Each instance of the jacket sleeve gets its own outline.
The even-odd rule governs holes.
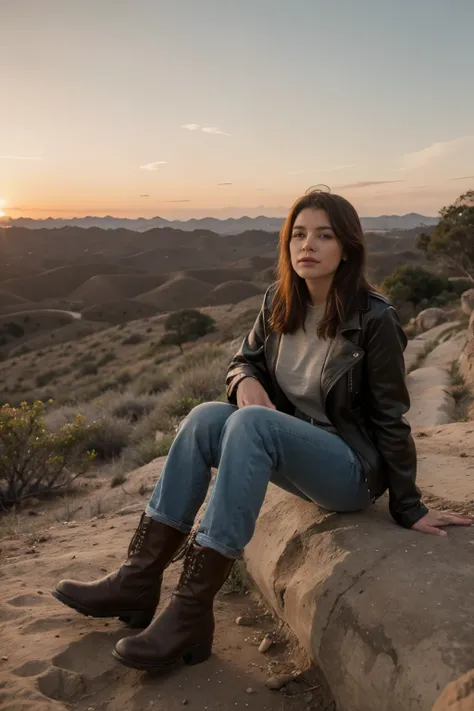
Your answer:
[[[228,401],[232,404],[236,404],[236,395],[237,387],[242,380],[248,377],[256,378],[270,396],[271,390],[271,379],[268,370],[264,350],[266,334],[266,318],[270,289],[268,289],[264,297],[261,309],[249,334],[245,337],[239,350],[231,361],[226,378],[226,389]]]
[[[375,443],[381,457],[385,475],[388,481],[390,513],[398,524],[410,528],[429,511],[421,501],[421,493],[416,484],[417,458],[415,445],[411,432],[411,428],[405,417],[410,407],[410,400],[405,377],[404,351],[407,343],[407,339],[394,308],[390,306],[369,321],[367,332],[366,351],[367,375],[369,386],[368,398],[369,402],[369,415],[375,438]]]

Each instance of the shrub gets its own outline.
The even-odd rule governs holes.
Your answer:
[[[15,338],[19,338],[23,336],[25,332],[22,326],[14,322],[10,322],[6,324],[4,328],[5,328],[6,332]]]
[[[95,375],[99,372],[98,364],[94,362],[88,362],[83,365],[79,371],[79,377],[83,377]]]
[[[42,373],[41,373],[36,377],[35,382],[37,387],[43,387],[51,382],[56,378],[62,375],[62,371],[59,369],[53,369]]]
[[[31,406],[24,402],[18,409],[5,404],[0,410],[0,505],[5,509],[29,497],[49,495],[65,490],[81,474],[85,471],[96,454],[87,445],[93,438],[97,429],[96,425],[86,425],[78,414],[73,421],[64,425],[55,432],[48,431],[44,424],[45,405],[38,400]]]
[[[225,353],[221,347],[209,344],[203,344],[194,348],[193,348],[191,352],[186,354],[181,357],[175,370],[176,373],[183,373],[198,366],[204,365],[210,367],[212,362],[224,357]]]
[[[117,356],[116,355],[113,351],[107,351],[99,360],[97,364],[99,367],[102,366],[106,365],[111,362],[115,360]]]
[[[450,292],[450,283],[447,278],[436,276],[420,266],[408,264],[404,264],[396,268],[393,273],[382,282],[381,289],[395,305],[398,307],[409,301],[414,307],[421,305],[426,306],[439,304],[434,300],[444,292]]]
[[[115,381],[116,382],[118,386],[122,386],[126,385],[131,382],[133,378],[132,374],[128,371],[122,371],[116,376]]]
[[[114,488],[121,485],[126,482],[126,477],[124,473],[119,472],[115,474],[111,480],[110,487]]]
[[[143,342],[144,338],[141,334],[135,333],[122,340],[123,345],[135,345]]]
[[[228,365],[228,357],[221,359],[216,359],[212,361],[212,367],[200,365],[191,368],[177,377],[174,381],[172,391],[177,399],[185,397],[192,398],[200,402],[215,400],[225,392],[225,381]]]
[[[87,442],[87,447],[95,450],[98,459],[105,460],[119,456],[129,443],[132,429],[132,425],[128,420],[116,417],[103,409],[90,403],[74,406],[66,405],[48,413],[46,421],[51,430],[56,431],[64,424],[73,421],[79,409],[84,421],[95,425]]]
[[[169,377],[166,376],[159,372],[153,372],[142,376],[141,376],[136,385],[136,389],[139,394],[157,394],[166,391],[169,387]]]
[[[109,408],[112,414],[116,417],[130,420],[132,422],[136,422],[152,411],[156,403],[153,397],[146,395],[136,395],[132,393],[127,393],[116,397],[115,401],[111,401]]]
[[[195,398],[183,396],[177,400],[171,403],[166,409],[167,414],[173,418],[178,418],[180,419],[186,417],[193,408],[198,405],[205,401],[200,398]]]
[[[134,464],[137,466],[143,466],[148,463],[159,457],[167,455],[173,441],[173,437],[168,435],[157,441],[153,435],[141,441],[134,446],[132,455]]]

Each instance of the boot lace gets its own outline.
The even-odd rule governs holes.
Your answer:
[[[177,586],[177,591],[181,590],[186,585],[190,582],[191,579],[195,579],[200,577],[203,568],[204,560],[204,556],[201,549],[197,551],[188,542],[188,548],[182,573]]]
[[[128,550],[128,556],[130,557],[139,553],[143,547],[147,532],[151,524],[151,519],[147,518],[145,513],[143,513],[138,526],[130,542]]]

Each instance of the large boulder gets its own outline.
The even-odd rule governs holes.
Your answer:
[[[461,308],[463,312],[469,315],[474,311],[474,288],[471,288],[463,293],[461,296]]]
[[[415,326],[417,333],[421,333],[444,323],[449,320],[450,315],[442,309],[433,307],[434,308],[428,308],[420,312],[415,319]]]
[[[457,680],[448,684],[443,693],[434,706],[432,711],[473,711],[474,707],[474,668],[472,670]]]
[[[340,711],[430,711],[445,687],[474,667],[473,575],[474,527],[451,527],[446,538],[417,533],[397,526],[389,515],[387,498],[383,497],[366,513],[332,514],[270,485],[254,536],[245,550],[247,569],[270,605],[294,632],[313,660],[320,665],[328,681]],[[474,513],[474,488],[472,464],[474,460],[474,421],[446,425],[415,431],[419,463],[418,482],[428,506]]]

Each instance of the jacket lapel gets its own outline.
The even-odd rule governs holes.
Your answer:
[[[361,329],[361,320],[360,315],[361,307],[342,324],[339,332],[331,342],[322,371],[321,378],[321,386],[323,406],[325,406],[326,400],[329,393],[339,379],[353,367],[364,355],[363,349],[358,345],[358,336]],[[356,332],[356,338],[350,341],[346,335],[349,332]]]

